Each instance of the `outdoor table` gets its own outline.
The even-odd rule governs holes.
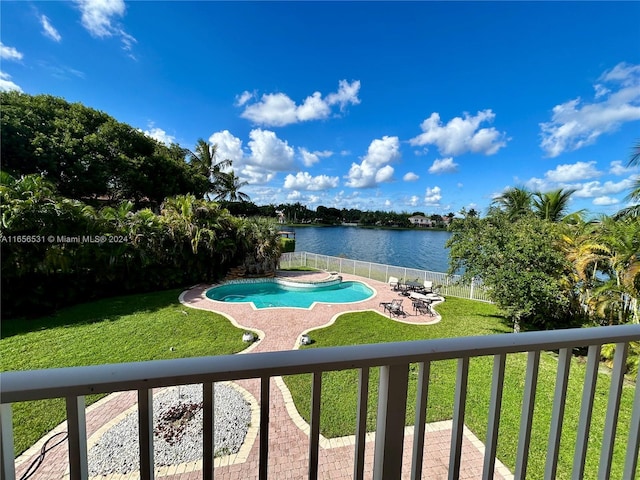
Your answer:
[[[404,283],[411,289],[413,290],[423,288],[423,284],[419,282],[415,281],[408,281]]]

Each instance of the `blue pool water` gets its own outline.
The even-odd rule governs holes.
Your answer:
[[[207,290],[206,295],[209,299],[226,302],[236,303],[251,302],[258,308],[289,307],[309,308],[314,302],[331,303],[351,303],[368,299],[374,294],[373,290],[361,282],[347,281],[332,285],[326,286],[301,287],[287,286],[272,282],[241,283],[224,285]]]

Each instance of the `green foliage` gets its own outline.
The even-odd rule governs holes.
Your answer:
[[[568,262],[556,246],[554,225],[527,214],[516,215],[495,211],[491,216],[484,219],[469,217],[454,223],[451,228],[453,234],[446,244],[450,249],[450,271],[464,270],[464,278],[480,277],[488,289],[491,300],[504,310],[516,327],[533,328],[553,328],[567,325],[572,319],[572,292],[567,290],[562,282],[563,276],[568,268]]]
[[[60,197],[51,182],[38,175],[27,175],[17,180],[4,174],[0,183],[1,249],[3,261],[1,265],[3,298],[2,313],[4,317],[39,315],[79,301],[130,292],[140,292],[215,281],[224,276],[230,267],[242,264],[250,252],[264,270],[269,263],[274,270],[280,253],[277,230],[273,223],[249,222],[235,218],[215,203],[197,199],[191,195],[168,198],[163,204],[159,215],[148,209],[134,211],[133,203],[126,201],[117,206],[96,210],[78,201]]]
[[[295,239],[287,238],[281,238],[280,243],[281,241],[281,251],[284,253],[290,252],[294,252],[295,250],[295,243],[296,245]]]
[[[177,154],[180,149],[170,149],[129,125],[117,121],[105,113],[49,95],[32,96],[13,91],[0,93],[2,107],[1,126],[1,169],[15,176],[31,174],[41,174],[55,185],[61,196],[78,200],[116,204],[122,200],[132,200],[136,205],[156,207],[168,196],[189,193],[202,197],[209,187],[209,179],[184,161],[184,155]]]

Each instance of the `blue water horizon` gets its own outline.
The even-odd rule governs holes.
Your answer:
[[[446,273],[449,267],[449,251],[445,246],[446,241],[451,237],[451,233],[443,230],[415,229],[407,230],[373,229],[350,226],[316,227],[286,227],[287,231],[295,232],[297,252],[307,252],[368,262]]]

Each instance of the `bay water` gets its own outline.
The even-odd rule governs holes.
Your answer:
[[[438,272],[446,272],[448,268],[448,250],[444,245],[452,234],[446,231],[424,229],[406,230],[396,230],[374,229],[344,226],[333,227],[287,227],[283,230],[295,232],[296,246],[295,250],[337,257],[343,257],[355,260],[406,267]]]

